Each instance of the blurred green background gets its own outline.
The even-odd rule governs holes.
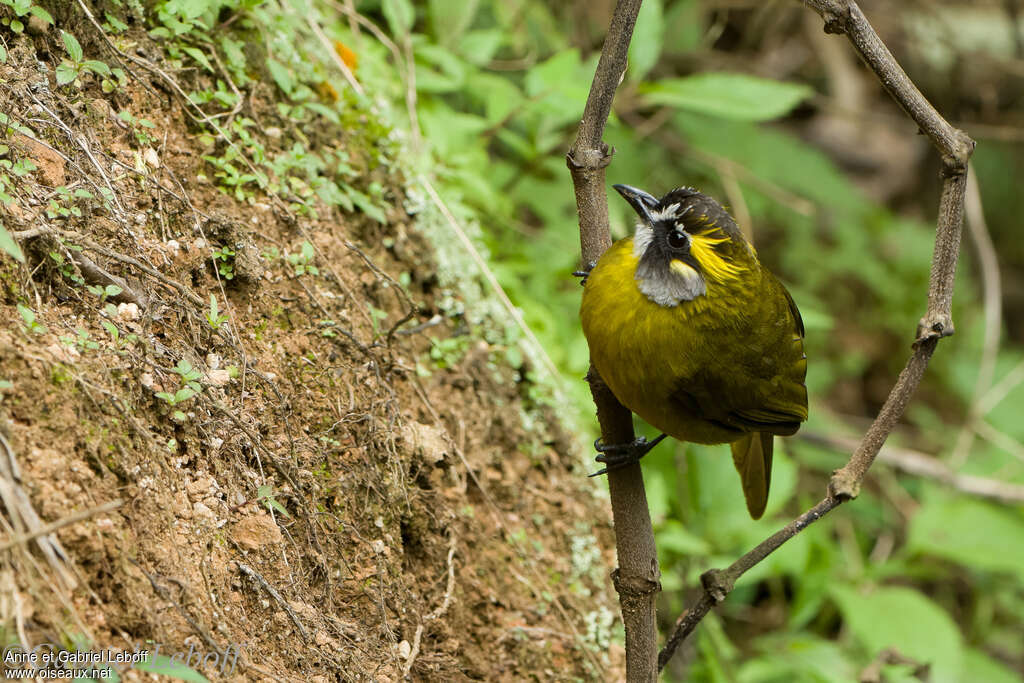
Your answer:
[[[811,418],[802,431],[818,440],[789,439],[777,455],[768,513],[756,524],[748,519],[727,449],[676,444],[660,448],[643,463],[664,577],[659,615],[665,630],[693,596],[700,572],[726,564],[822,496],[829,473],[844,462],[850,449],[826,441],[859,436],[879,408],[909,353],[916,323],[924,310],[940,184],[938,156],[860,62],[844,38],[824,35],[820,18],[795,2],[645,0],[605,140],[617,149],[607,182],[633,184],[657,195],[685,183],[718,197],[754,235],[762,260],[788,284],[806,319]],[[853,680],[871,666],[884,681],[913,680],[916,663],[931,662],[933,680],[1020,681],[1024,663],[1024,510],[1021,503],[971,495],[881,461],[875,466],[860,498],[802,534],[745,577],[723,606],[707,618],[666,673],[668,679],[726,681]],[[443,195],[479,221],[491,268],[565,378],[585,425],[593,426],[589,396],[581,381],[589,360],[576,315],[581,289],[571,277],[579,252],[574,200],[564,155],[576,132],[613,2],[478,1],[357,2],[358,11],[378,20],[402,52],[414,54],[415,74],[395,85],[414,88],[420,146]],[[865,4],[863,9],[909,74],[945,116],[978,140],[955,304],[956,335],[941,343],[921,390],[889,443],[936,457],[955,472],[1024,485],[1024,353],[1024,248],[1017,232],[1024,195],[1018,191],[1024,123],[1024,48],[1013,2]],[[352,36],[362,76],[387,81],[397,61],[376,42]],[[616,238],[630,231],[633,212],[612,192],[608,198]],[[884,648],[895,648],[907,661],[891,665],[875,659]],[[395,90],[394,102],[410,102],[409,92]]]
[[[663,574],[659,614],[664,632],[692,599],[702,571],[725,565],[822,497],[830,471],[839,466],[880,406],[908,356],[917,321],[924,311],[940,184],[938,155],[860,63],[845,38],[825,35],[818,15],[789,0],[645,0],[605,140],[616,148],[607,183],[629,183],[659,195],[678,185],[693,185],[728,205],[740,225],[752,231],[761,259],[788,285],[806,321],[811,418],[799,435],[777,446],[772,496],[763,520],[750,522],[727,448],[665,443],[643,462]],[[915,680],[916,664],[931,663],[932,681],[1021,681],[1024,668],[1024,353],[1024,244],[1018,229],[1024,198],[1019,185],[1024,123],[1024,35],[1015,0],[863,2],[863,10],[919,87],[946,117],[977,140],[954,310],[957,334],[941,343],[918,395],[889,442],[895,446],[871,471],[860,498],[816,524],[746,575],[724,604],[707,617],[664,674],[668,680],[752,681]],[[376,120],[395,129],[413,167],[407,209],[429,213],[422,180],[428,177],[475,242],[560,375],[567,420],[580,425],[581,442],[591,441],[595,424],[584,376],[589,358],[577,319],[580,289],[574,277],[579,248],[573,191],[563,157],[575,135],[613,4],[610,0],[325,0],[321,1],[167,0],[154,3],[165,35],[183,35],[206,15],[250,13],[263,28],[268,76],[301,108],[332,116],[318,101],[317,82],[352,100],[330,53],[314,64],[296,44],[317,45],[304,17],[316,20],[359,79]],[[919,457],[944,472],[976,477],[979,491],[904,472]],[[544,380],[549,365],[539,353],[521,355],[511,346],[506,359],[522,368],[527,390]],[[609,199],[614,236],[629,234],[634,213],[612,192]],[[229,64],[246,64],[241,43],[225,35],[217,46]],[[448,338],[437,342],[435,361],[469,346]],[[438,219],[439,248],[463,249]],[[357,191],[350,200],[368,212],[374,203]],[[467,336],[473,330],[475,311],[466,303]],[[466,267],[450,277],[473,278],[471,260]],[[889,647],[901,656],[878,658]]]

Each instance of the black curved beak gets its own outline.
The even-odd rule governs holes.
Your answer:
[[[648,224],[653,222],[650,213],[658,204],[658,199],[647,193],[634,187],[622,184],[617,184],[612,186],[634,209]]]

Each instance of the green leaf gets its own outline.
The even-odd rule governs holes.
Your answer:
[[[386,216],[381,208],[375,204],[371,198],[365,194],[352,188],[348,188],[347,194],[351,199],[355,206],[361,210],[369,217],[382,224],[386,224],[387,220]]]
[[[115,16],[105,11],[105,18],[112,30],[119,33],[128,30],[128,25]]]
[[[989,683],[1021,683],[1024,679],[1020,674],[1015,672],[978,650],[969,647],[965,654],[965,671],[969,671],[973,680]]]
[[[479,66],[484,66],[490,62],[506,38],[505,33],[499,29],[472,30],[464,34],[458,42],[456,47],[458,54],[469,63]],[[506,78],[500,78],[505,82],[512,83]]]
[[[408,33],[411,29],[415,20],[415,10],[409,0],[382,0],[382,11],[394,36],[403,36]]]
[[[197,62],[201,64],[208,72],[213,73],[214,69],[204,52],[194,47],[182,47],[183,51],[190,56]]]
[[[911,521],[907,541],[908,550],[944,558],[974,569],[1012,573],[1024,580],[1024,519],[1020,513],[967,497],[955,497],[938,492],[928,496]]]
[[[33,6],[29,8],[29,13],[35,16],[49,25],[54,25],[54,18],[43,8],[34,4]]]
[[[904,587],[880,587],[869,593],[841,584],[831,586],[831,595],[836,601],[851,633],[865,649],[871,660],[884,648],[895,648],[903,655],[923,664],[931,664],[932,680],[937,683],[962,680],[963,666],[963,648],[961,635],[956,625],[947,613],[919,592]]]
[[[648,103],[685,109],[727,119],[753,121],[773,119],[786,114],[802,101],[813,94],[813,90],[805,85],[786,83],[742,74],[726,73],[705,73],[682,78],[666,79],[652,84],[641,86],[640,91]]]
[[[65,59],[56,67],[56,81],[58,85],[65,85],[74,81],[78,75],[78,69],[75,65]]]
[[[466,31],[471,24],[479,6],[479,0],[429,0],[429,11],[433,34],[440,43],[446,45],[451,45]]]
[[[645,0],[641,5],[637,19],[632,40],[629,47],[629,58],[628,65],[630,76],[636,80],[642,80],[656,63],[661,53],[665,29],[662,0]]]
[[[21,262],[25,261],[24,255],[19,245],[11,236],[4,226],[0,223],[0,249],[15,259]]]
[[[111,68],[105,63],[98,60],[86,60],[82,63],[82,67],[90,70],[102,76],[109,77],[111,74]]]
[[[288,68],[272,57],[266,58],[266,65],[271,75],[278,86],[285,94],[290,96],[295,86],[295,81]]]
[[[711,549],[707,542],[700,537],[686,530],[684,526],[677,520],[669,520],[658,528],[657,537],[659,550],[674,552],[684,557],[705,557],[710,553]]]
[[[77,40],[72,34],[62,31],[62,39],[67,52],[72,61],[79,64],[83,58],[83,51],[81,46]]]

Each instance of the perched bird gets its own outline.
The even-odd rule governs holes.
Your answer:
[[[710,197],[691,188],[676,188],[659,199],[626,184],[614,186],[639,215],[634,235],[615,242],[583,276],[582,327],[590,348],[592,364],[621,404],[664,433],[651,443],[641,438],[630,444],[595,444],[608,470],[637,460],[668,435],[680,440],[705,444],[730,443],[750,515],[756,520],[764,513],[770,482],[774,435],[792,436],[807,417],[806,358],[803,349],[804,326],[794,301],[780,281],[759,263],[756,253],[723,207]]]

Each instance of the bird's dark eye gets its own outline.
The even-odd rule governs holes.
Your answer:
[[[688,246],[688,236],[680,230],[674,230],[669,232],[667,237],[668,245],[674,249],[682,249]]]

